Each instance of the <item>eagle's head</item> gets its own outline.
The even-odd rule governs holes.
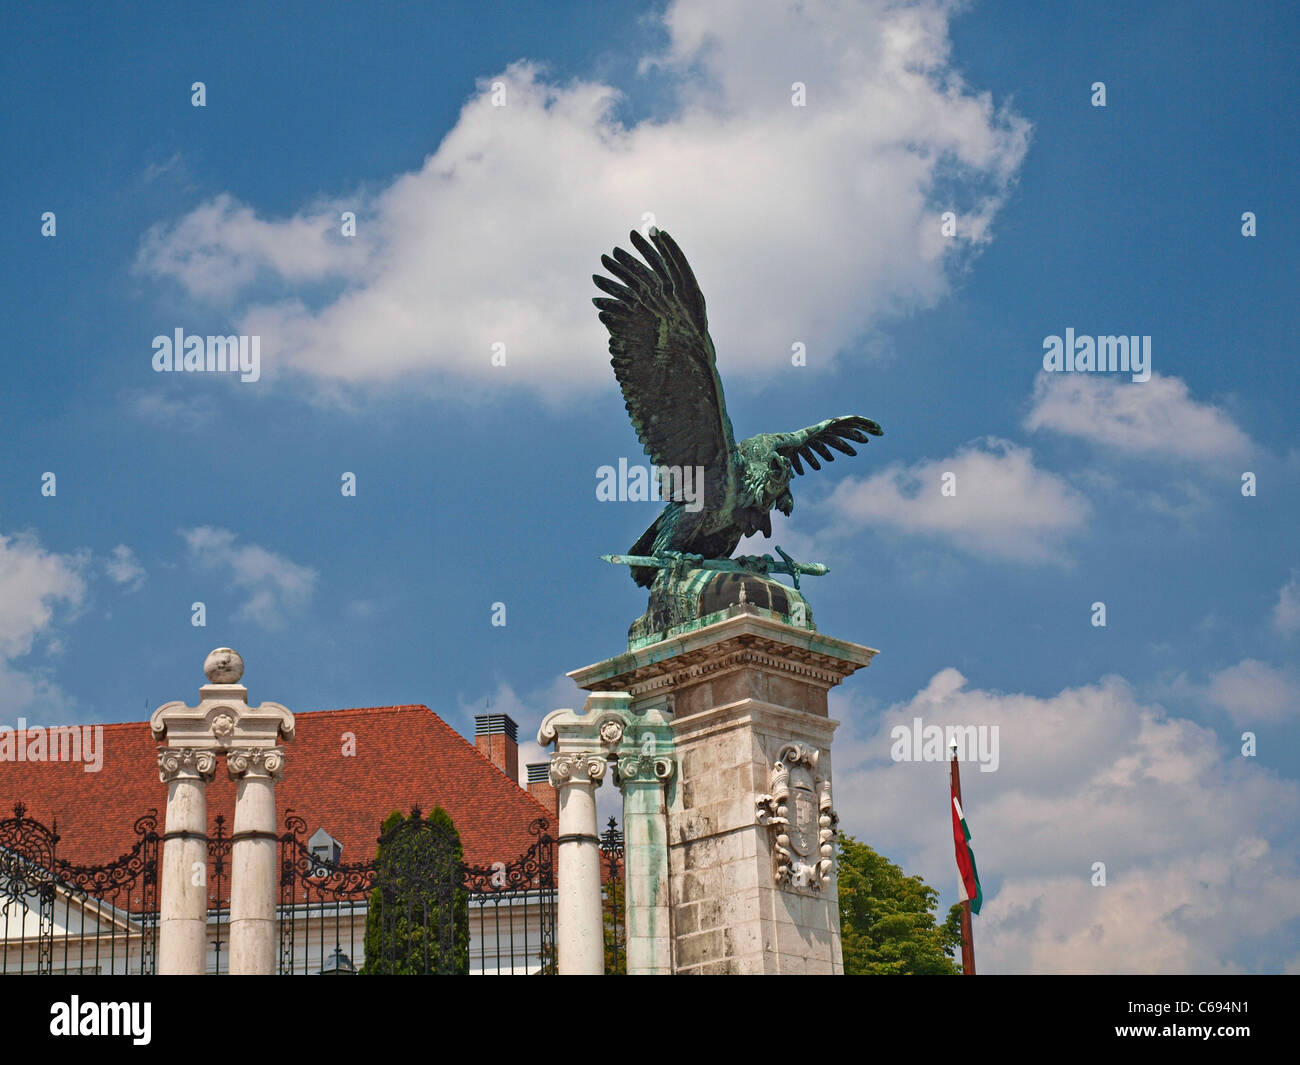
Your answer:
[[[789,460],[760,436],[745,441],[740,445],[743,468],[742,480],[744,497],[741,505],[765,515],[775,507],[788,517],[792,511],[794,503],[789,487],[794,474],[793,466]]]

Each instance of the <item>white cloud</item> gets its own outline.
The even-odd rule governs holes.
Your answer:
[[[235,615],[270,629],[282,628],[290,615],[300,613],[310,600],[319,574],[314,569],[296,564],[285,557],[254,544],[235,545],[236,534],[226,529],[203,526],[179,531],[186,543],[190,561],[203,572],[216,575],[221,583],[250,594]]]
[[[85,554],[63,555],[45,550],[34,536],[23,534],[8,536],[0,534],[0,721],[10,721],[19,714],[28,713],[34,722],[50,723],[65,716],[73,701],[38,667],[18,668],[13,661],[30,653],[40,638],[50,646],[57,646],[56,611],[75,612],[84,602],[86,587],[83,575],[87,560]]]
[[[1273,628],[1284,635],[1291,636],[1300,630],[1300,576],[1293,573],[1287,583],[1280,589],[1278,600],[1274,607],[1272,619]]]
[[[139,176],[142,183],[148,184],[167,176],[178,178],[188,177],[188,168],[180,152],[176,151],[167,159],[147,163]]]
[[[128,545],[120,544],[113,548],[104,564],[105,571],[111,580],[120,585],[124,585],[129,592],[137,591],[148,577],[145,570]]]
[[[216,418],[216,407],[208,395],[181,395],[180,390],[172,389],[169,393],[154,389],[123,393],[122,400],[124,407],[131,415],[156,426],[163,426],[169,429],[191,430],[208,425]]]
[[[1191,397],[1186,383],[1179,378],[1153,374],[1147,382],[1138,383],[1122,378],[1082,373],[1040,373],[1035,383],[1033,406],[1024,423],[1029,430],[1045,429],[1112,448],[1131,458],[1151,453],[1209,463],[1242,459],[1253,449],[1250,440],[1223,411],[1212,405],[1198,402]]]
[[[892,465],[866,479],[849,478],[839,484],[827,504],[842,524],[891,526],[905,532],[935,536],[968,553],[984,557],[1032,562],[1067,561],[1062,541],[1086,521],[1091,511],[1087,500],[1057,476],[1036,467],[1030,450],[1003,440],[988,438],[966,445],[949,458],[920,462],[910,466]],[[955,495],[942,495],[943,478],[946,473],[955,473]]]
[[[33,536],[22,534],[7,537],[0,533],[0,656],[11,658],[29,653],[37,636],[49,631],[56,606],[80,607],[85,594],[85,585],[82,575],[84,560],[81,556],[61,555],[45,550]]]
[[[801,339],[822,365],[886,314],[932,304],[947,292],[949,270],[983,242],[1027,150],[1028,124],[966,87],[948,60],[947,6],[886,3],[776,5],[678,0],[663,15],[670,42],[665,55],[642,57],[668,73],[678,94],[664,114],[625,126],[614,117],[618,89],[586,80],[557,83],[528,61],[484,79],[432,156],[376,193],[305,206],[290,219],[272,220],[225,194],[147,235],[138,253],[138,270],[177,281],[196,297],[220,301],[239,296],[240,331],[262,335],[264,372],[297,371],[325,385],[436,380],[525,384],[551,394],[609,384],[605,335],[590,301],[598,259],[650,213],[681,242],[709,299],[711,327],[726,375],[771,373],[788,364],[790,344]],[[950,208],[959,214],[957,239],[942,238],[938,214]],[[357,211],[357,237],[339,236],[339,212]],[[808,106],[791,106],[792,82],[807,83]],[[507,368],[490,366],[491,344],[507,345]],[[507,84],[506,107],[491,105],[491,82]],[[305,287],[324,282],[333,294],[323,299]],[[275,295],[254,289],[263,279],[275,285]]]
[[[976,924],[982,972],[1195,972],[1278,969],[1295,955],[1294,928],[1300,913],[1296,852],[1300,786],[1240,756],[1234,741],[1222,746],[1213,731],[1139,700],[1123,678],[1114,677],[1045,697],[971,689],[960,672],[947,668],[912,699],[875,716],[876,730],[863,738],[836,737],[836,804],[847,829],[954,899],[956,880],[945,764],[889,761],[890,729],[920,716],[927,725],[998,725],[1000,732],[1000,768],[989,774],[964,766],[962,791],[986,898]],[[854,719],[843,694],[835,693],[832,717]],[[1092,887],[1092,866],[1106,863],[1107,887]]]
[[[1211,703],[1226,711],[1237,724],[1244,726],[1283,722],[1300,716],[1300,686],[1284,672],[1259,660],[1247,659],[1212,675],[1206,693]]]
[[[338,225],[322,226],[322,215],[271,222],[257,218],[251,207],[237,203],[229,194],[222,194],[192,211],[170,228],[152,228],[142,241],[138,261],[149,273],[173,277],[195,296],[207,300],[227,300],[242,288],[254,282],[264,272],[294,282],[316,280],[344,273],[354,258],[347,254],[351,245],[331,242],[330,231],[338,233]],[[330,208],[334,220],[339,214]]]

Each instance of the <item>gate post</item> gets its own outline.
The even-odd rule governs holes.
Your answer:
[[[176,700],[160,706],[150,717],[154,739],[168,743],[159,753],[160,777],[169,787],[162,865],[158,970],[162,974],[202,974],[207,956],[207,834],[206,785],[215,773],[217,754],[228,751],[228,767],[237,779],[253,770],[251,779],[241,780],[235,815],[235,841],[232,850],[231,972],[273,974],[276,888],[273,779],[284,763],[276,742],[292,740],[295,725],[290,710],[273,701],[250,707],[246,687],[239,683],[245,669],[241,656],[230,648],[217,648],[208,655],[203,668],[209,683],[202,686],[197,707]]]

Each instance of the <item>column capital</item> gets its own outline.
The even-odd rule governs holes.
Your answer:
[[[157,758],[161,783],[168,783],[177,778],[200,779],[205,785],[213,779],[217,765],[215,752],[209,750],[186,747],[171,747],[157,751]]]
[[[665,783],[673,776],[675,769],[675,758],[666,754],[656,756],[637,753],[618,758],[616,769],[616,781],[620,787],[630,783]]]
[[[621,788],[625,782],[648,782],[663,783],[672,778],[676,770],[672,728],[672,713],[668,706],[651,704],[633,707],[631,698],[626,692],[596,692],[589,695],[581,712],[567,709],[553,711],[544,718],[538,733],[538,741],[542,746],[555,745],[556,751],[552,758],[551,780],[554,786],[575,782],[575,771],[567,762],[557,771],[561,759],[597,758],[616,762],[615,783]],[[598,783],[603,777],[603,768],[599,774],[591,774]]]
[[[227,753],[227,768],[230,778],[237,780],[248,778],[267,778],[276,783],[282,779],[284,767],[284,751],[280,748],[254,747],[232,747]]]
[[[606,757],[602,751],[571,751],[553,754],[550,763],[549,778],[552,785],[558,790],[568,785],[579,784],[599,785],[603,781],[607,764]]]

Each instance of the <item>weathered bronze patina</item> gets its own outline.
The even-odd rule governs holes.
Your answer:
[[[759,532],[771,537],[771,509],[790,515],[794,505],[789,483],[806,462],[816,471],[837,452],[856,455],[849,441],[864,443],[883,432],[873,420],[855,415],[832,418],[794,432],[757,435],[737,443],[728,417],[701,290],[683,253],[666,231],[651,229],[649,241],[634,230],[629,238],[645,262],[619,247],[600,262],[617,280],[593,274],[594,282],[607,296],[592,299],[610,334],[611,359],[634,429],[660,475],[667,501],[662,512],[625,556],[605,556],[609,561],[629,564],[636,584],[652,588],[648,613],[633,626],[633,639],[641,641],[700,620],[700,606],[683,590],[699,583],[698,570],[745,573],[775,584],[767,574],[782,572],[797,575],[826,573],[824,565],[796,563],[777,547],[781,563],[768,556],[729,557],[743,537]],[[802,608],[794,620],[812,627]],[[797,593],[787,601],[803,603]]]

